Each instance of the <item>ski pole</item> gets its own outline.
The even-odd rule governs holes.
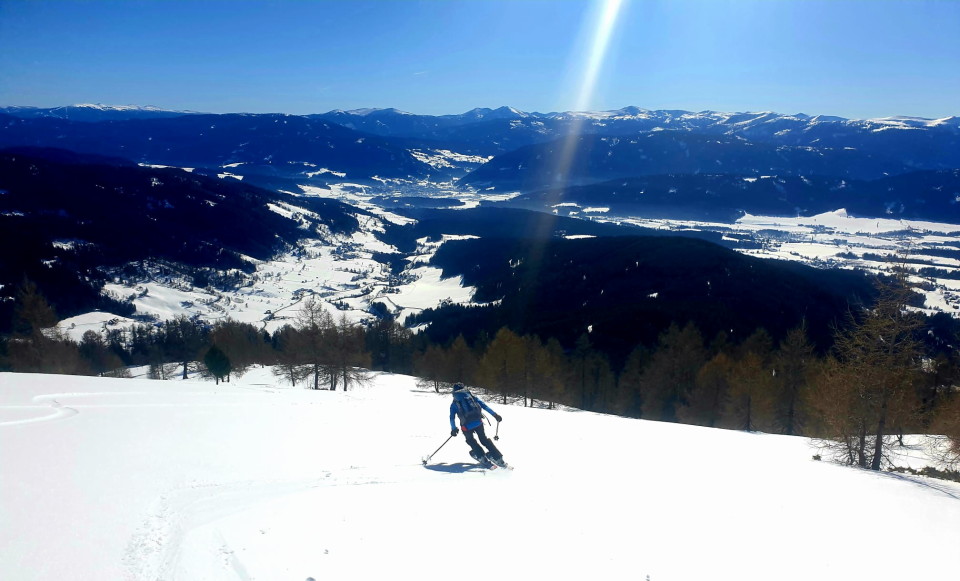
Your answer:
[[[496,430],[494,438],[495,442],[499,440],[498,431],[499,433],[499,427],[500,421],[498,421],[496,426]]]
[[[442,449],[449,440],[453,438],[453,434],[446,439],[443,444],[439,447],[431,454],[422,460],[423,465],[426,465],[431,458],[441,449]]]

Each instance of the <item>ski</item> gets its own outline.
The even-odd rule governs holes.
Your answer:
[[[488,458],[484,456],[483,461],[480,462],[480,466],[490,470],[501,469],[510,470],[514,468],[501,460],[500,463],[495,462]]]

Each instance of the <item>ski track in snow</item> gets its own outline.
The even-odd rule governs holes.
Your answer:
[[[58,397],[62,399],[63,395],[56,395],[38,396],[33,399],[36,405],[22,405],[0,406],[0,427],[22,425],[43,422],[62,420],[78,414],[79,412],[76,408],[65,406],[58,401]],[[30,415],[26,418],[4,420],[4,415]],[[45,413],[45,415],[33,415],[37,413]]]
[[[191,546],[216,547],[224,567],[236,574],[236,579],[245,581],[252,578],[219,527],[204,528],[216,522],[272,501],[311,490],[345,486],[386,485],[418,481],[422,467],[418,464],[398,464],[391,467],[379,466],[375,468],[352,466],[324,471],[323,477],[298,481],[252,481],[217,484],[198,484],[174,490],[161,496],[148,518],[131,540],[124,559],[132,579],[189,579],[189,558],[183,558]],[[458,463],[449,466],[464,466],[463,470],[438,470],[450,474],[469,472],[484,476],[493,472],[477,469],[474,464]],[[385,468],[390,476],[384,479]]]
[[[409,574],[424,579],[447,579],[461,568],[463,551],[480,550],[517,578],[763,581],[937,579],[960,563],[953,550],[960,541],[960,485],[913,476],[863,471],[810,460],[814,450],[807,440],[633,420],[585,413],[509,407],[492,398],[487,402],[504,417],[498,445],[521,469],[482,471],[469,461],[462,436],[443,444],[426,467],[422,462],[448,435],[448,396],[416,387],[411,378],[378,374],[370,387],[344,392],[319,392],[286,386],[260,368],[231,384],[0,374],[0,418],[15,418],[0,424],[0,481],[14,486],[0,486],[0,579],[127,579],[136,581],[366,579]],[[872,547],[874,531],[910,531],[897,539],[899,551],[908,557],[867,567],[856,556]],[[871,514],[855,507],[884,504],[883,514]],[[921,447],[906,449],[910,462],[920,462]],[[857,520],[840,518],[856,510]]]
[[[171,491],[161,496],[148,518],[131,540],[124,559],[132,579],[190,579],[190,570],[184,557],[189,547],[216,547],[223,560],[224,567],[234,572],[239,580],[251,579],[220,528],[204,529],[213,523],[281,498],[316,489],[343,486],[358,486],[378,484],[395,484],[402,481],[413,482],[420,467],[414,464],[399,464],[392,467],[398,472],[393,477],[383,478],[384,467],[369,468],[354,466],[325,470],[323,477],[292,482],[255,480],[243,482],[212,484],[197,484]]]
[[[200,484],[172,491],[162,496],[146,522],[131,540],[124,560],[131,573],[131,579],[173,579],[180,567],[184,541],[196,528],[203,526],[265,500],[316,487],[318,482],[288,483],[276,483],[251,481],[231,484]],[[250,578],[241,564],[218,531],[216,542],[227,566],[237,574],[237,579],[245,580]]]

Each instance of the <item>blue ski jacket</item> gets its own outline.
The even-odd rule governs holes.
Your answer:
[[[461,389],[453,393],[454,399],[450,406],[450,423],[452,431],[456,429],[455,419],[459,410],[457,403],[458,398],[470,398],[479,404],[481,408],[492,415],[497,415],[488,405],[479,398],[475,396],[466,389]],[[467,430],[472,430],[481,426],[483,421],[482,417],[469,422],[463,427]]]

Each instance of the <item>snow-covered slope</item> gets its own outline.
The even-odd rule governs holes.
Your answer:
[[[815,451],[806,439],[742,433],[609,417],[590,413],[531,409],[490,403],[503,417],[498,444],[516,471],[481,472],[471,468],[462,437],[448,442],[425,468],[419,461],[447,439],[449,396],[418,388],[411,377],[384,375],[350,392],[312,391],[281,384],[264,368],[229,384],[0,374],[0,578],[22,581],[54,579],[233,580],[372,579],[390,577],[445,580],[470,575],[508,579],[648,579],[652,581],[853,580],[952,579],[960,562],[960,485],[861,471],[812,460]],[[897,547],[880,558],[866,558],[888,541]]]

